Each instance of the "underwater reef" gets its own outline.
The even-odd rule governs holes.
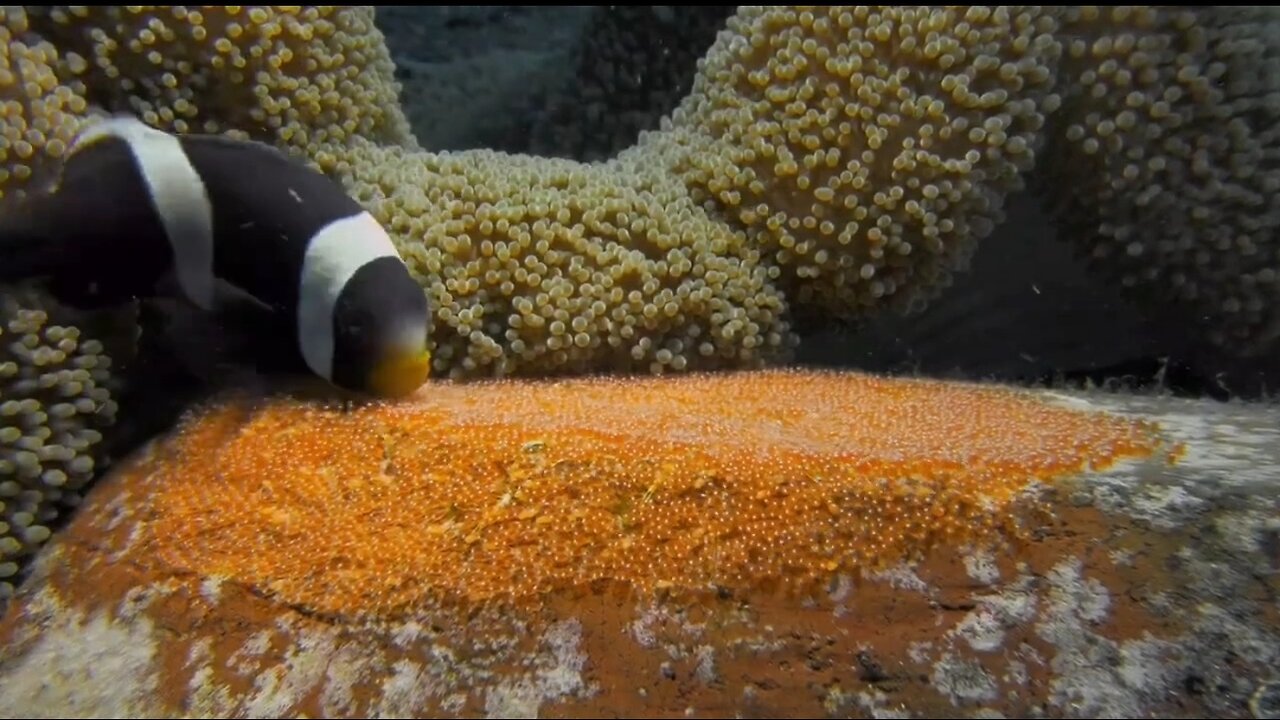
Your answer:
[[[568,714],[623,708],[633,714],[1161,714],[1274,715],[1277,632],[1277,419],[1273,406],[1088,393],[1012,393],[967,385],[780,373],[814,332],[859,332],[891,317],[957,319],[970,309],[963,279],[994,232],[1035,233],[1006,225],[1011,198],[1033,197],[1087,274],[1226,358],[1270,364],[1280,349],[1277,13],[1269,8],[776,6],[694,10],[670,54],[635,45],[671,25],[673,8],[586,17],[574,72],[536,120],[494,149],[438,150],[416,136],[409,117],[452,112],[408,97],[373,6],[9,6],[0,11],[0,204],[49,188],[75,134],[102,115],[128,111],[163,131],[219,133],[269,142],[335,178],[385,226],[432,304],[433,381],[412,404],[342,412],[289,399],[220,397],[186,414],[179,429],[135,455],[115,452],[146,410],[144,349],[156,339],[144,312],[72,313],[30,287],[0,289],[0,605],[16,593],[0,626],[0,705],[31,717],[94,710],[141,715]],[[588,448],[576,457],[547,438]]]
[[[102,714],[138,717],[599,716],[1049,716],[1267,717],[1274,713],[1278,637],[1280,440],[1276,407],[1153,397],[1019,390],[951,382],[882,378],[845,372],[748,371],[651,378],[486,381],[445,385],[410,401],[343,411],[341,404],[239,393],[208,402],[97,485],[71,523],[52,540],[0,625],[0,707],[34,718]]]

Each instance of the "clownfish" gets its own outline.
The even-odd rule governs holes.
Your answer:
[[[385,398],[411,395],[427,381],[431,362],[428,347],[429,306],[424,289],[414,280],[383,227],[334,181],[266,144],[213,135],[175,135],[152,128],[133,116],[115,116],[89,125],[72,143],[56,187],[0,212],[0,283],[40,278],[58,301],[84,310],[159,295],[162,281],[176,282],[181,297],[202,310],[213,311],[227,294],[247,296],[273,318],[272,326],[292,336],[289,350],[310,372],[342,390]]]

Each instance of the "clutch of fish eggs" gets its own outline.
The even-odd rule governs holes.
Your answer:
[[[105,385],[110,376],[110,360],[97,340],[81,340],[78,328],[46,325],[47,315],[42,310],[17,309],[11,304],[4,310],[9,322],[0,327],[0,601],[11,595],[21,562],[35,553],[52,535],[47,524],[59,515],[59,509],[77,505],[83,488],[92,479],[95,464],[92,452],[103,438],[99,428],[112,424],[117,407]]]

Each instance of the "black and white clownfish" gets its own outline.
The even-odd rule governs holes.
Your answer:
[[[175,281],[182,297],[203,310],[214,310],[226,293],[246,295],[269,313],[305,367],[337,388],[368,395],[397,398],[414,392],[427,380],[430,364],[427,333],[430,312],[425,292],[409,272],[383,227],[335,182],[266,144],[211,135],[173,135],[153,128],[131,116],[116,116],[88,126],[73,142],[56,188],[0,212],[0,283],[43,277],[55,298],[76,308],[98,308],[156,294],[163,280]]]

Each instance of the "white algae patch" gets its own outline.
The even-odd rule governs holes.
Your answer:
[[[537,658],[534,671],[519,679],[505,681],[488,693],[485,704],[487,717],[526,718],[537,717],[540,706],[545,702],[585,693],[587,689],[582,674],[587,658],[580,650],[581,625],[575,620],[558,623],[547,631],[543,641],[548,650]]]
[[[986,585],[992,585],[1000,580],[1000,572],[990,551],[982,550],[965,555],[964,562],[967,574],[976,582]]]
[[[155,637],[149,622],[141,617],[118,623],[100,612],[89,616],[65,607],[51,591],[45,590],[40,600],[53,612],[33,642],[16,658],[0,666],[0,712],[9,717],[54,718],[94,716],[107,717],[148,717],[165,716],[154,708],[156,680],[154,661],[157,650]]]

